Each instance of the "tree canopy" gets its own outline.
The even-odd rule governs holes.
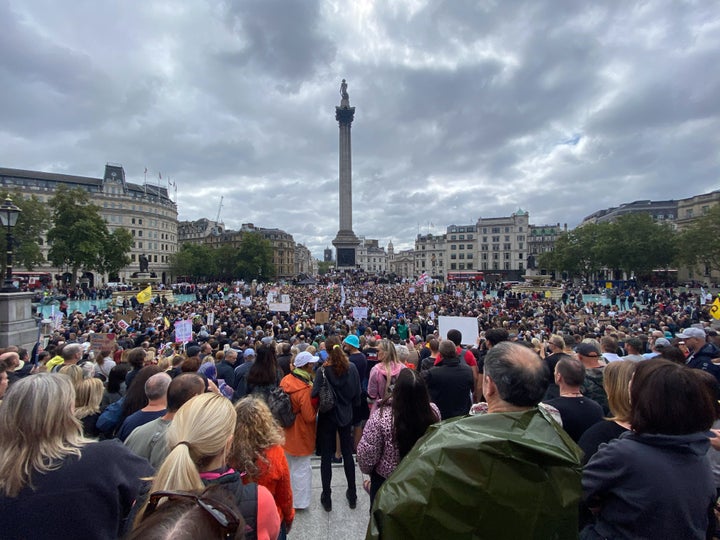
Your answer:
[[[679,233],[679,243],[680,260],[689,266],[703,265],[710,271],[720,270],[720,204],[716,204],[709,209],[708,213],[697,219],[686,229]]]
[[[130,263],[128,255],[132,245],[132,237],[126,229],[119,228],[110,233],[97,205],[91,204],[87,192],[79,188],[73,189],[60,185],[51,201],[53,227],[47,232],[47,240],[51,246],[48,257],[52,264],[60,268],[69,268],[76,278],[79,270],[115,273]]]
[[[626,214],[611,222],[584,225],[561,235],[556,242],[554,251],[541,254],[538,261],[539,268],[568,272],[568,276],[582,276],[586,278],[604,268],[616,274],[624,272],[628,277],[633,274],[637,277],[644,278],[654,270],[669,267],[677,262],[679,252],[677,234],[668,223],[655,223],[649,214]]]
[[[218,248],[213,248],[204,244],[183,244],[171,258],[171,267],[174,275],[201,281],[231,281],[241,279],[248,281],[255,279],[260,280],[267,280],[275,277],[272,248],[270,242],[257,233],[244,233],[238,250],[227,244]]]
[[[16,225],[12,232],[14,242],[14,254],[13,265],[15,269],[24,268],[31,271],[37,266],[42,265],[45,261],[41,250],[42,236],[47,230],[51,222],[51,215],[44,204],[34,195],[26,197],[19,193],[10,193],[3,190],[0,194],[0,202],[9,196],[21,211]],[[6,236],[3,230],[0,234],[0,249],[3,271],[3,275],[6,267]]]

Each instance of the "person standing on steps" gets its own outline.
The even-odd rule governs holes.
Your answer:
[[[326,511],[332,511],[331,489],[332,473],[332,459],[335,448],[335,434],[339,434],[344,470],[347,483],[346,497],[351,508],[355,509],[357,502],[355,470],[355,463],[352,455],[353,449],[352,424],[354,407],[359,407],[361,392],[360,377],[354,364],[350,363],[341,346],[340,339],[334,335],[327,339],[328,359],[314,380],[312,397],[318,397],[325,378],[332,387],[335,395],[335,406],[328,411],[318,415],[318,438],[321,455],[321,477],[322,483],[321,504]]]

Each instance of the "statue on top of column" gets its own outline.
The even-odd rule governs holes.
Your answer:
[[[347,91],[347,84],[345,79],[342,79],[341,86],[340,85],[341,103],[341,107],[349,107],[349,95]]]

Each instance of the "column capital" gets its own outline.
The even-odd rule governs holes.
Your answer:
[[[354,118],[355,107],[336,107],[336,119],[340,125],[350,125]]]

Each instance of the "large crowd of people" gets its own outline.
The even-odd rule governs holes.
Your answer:
[[[329,513],[337,503],[356,509],[358,497],[370,497],[367,538],[707,538],[715,533],[714,509],[720,487],[720,440],[712,430],[720,427],[720,342],[705,296],[668,288],[615,290],[609,303],[588,302],[587,291],[569,286],[557,301],[539,293],[455,283],[379,283],[364,275],[344,275],[309,285],[222,283],[184,286],[176,291],[194,295],[194,301],[134,303],[53,316],[53,333],[32,348],[10,347],[0,352],[0,529],[2,538],[292,538],[295,513],[306,511],[313,501],[311,456],[320,456],[320,505]],[[440,320],[448,316],[478,323],[472,340]],[[331,491],[333,464],[342,464],[346,488],[340,497]]]

